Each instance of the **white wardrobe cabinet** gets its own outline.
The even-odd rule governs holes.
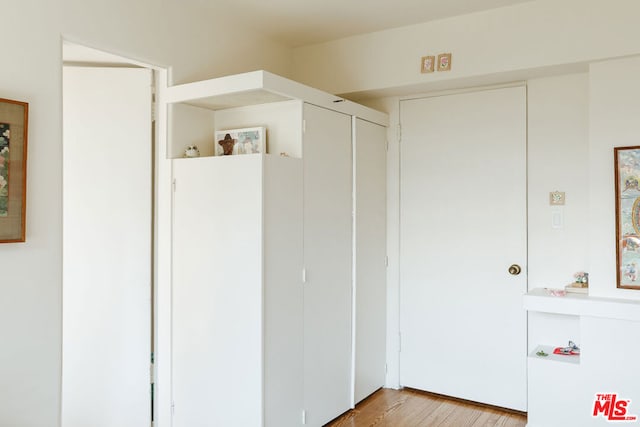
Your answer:
[[[301,160],[257,154],[253,155],[174,160],[175,189],[174,198],[173,366],[174,426],[258,426],[263,425],[278,426],[294,426],[300,423],[302,374],[302,211]]]
[[[171,389],[174,427],[223,426],[321,426],[344,412],[384,383],[385,301],[384,283],[385,219],[385,133],[387,115],[263,71],[167,88],[165,96],[169,118],[169,150],[174,165]],[[214,131],[264,125],[267,130],[267,154],[214,156]],[[180,159],[185,146],[197,144],[204,157]]]

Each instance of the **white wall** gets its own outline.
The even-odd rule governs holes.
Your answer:
[[[580,271],[588,271],[588,198],[589,180],[588,157],[588,75],[584,73],[530,80],[528,86],[528,271],[529,289],[540,287],[562,288],[573,281],[573,273]],[[565,191],[566,205],[558,207],[549,205],[549,191]],[[560,229],[551,227],[551,215],[553,210],[561,211],[565,225]]]
[[[220,11],[199,10],[175,0],[104,1],[98,0],[26,0],[19,2],[3,2],[3,65],[0,69],[0,97],[30,102],[28,154],[27,221],[26,244],[0,244],[0,336],[2,343],[0,354],[0,425],[15,427],[52,427],[59,426],[61,366],[61,292],[62,288],[61,255],[62,154],[61,121],[61,37],[138,60],[173,68],[173,78],[177,83],[235,72],[264,68],[279,74],[288,74],[289,50],[247,31],[230,32]]]
[[[230,20],[223,7],[199,8],[193,5],[197,3],[177,0],[137,0],[133,3],[122,0],[109,1],[91,0],[58,0],[60,20],[53,27],[54,31],[72,41],[145,62],[172,68],[172,83],[177,84],[242,72],[264,69],[285,76],[290,74],[290,50],[246,28],[241,31],[230,30]],[[29,3],[44,4],[46,0],[29,0]],[[34,15],[45,17],[38,7]]]
[[[589,109],[588,88],[588,73],[582,73],[547,78],[533,79],[528,82],[528,265],[528,289],[541,287],[562,288],[572,281],[574,272],[589,271],[589,241],[588,237],[589,221],[588,203],[589,183],[588,154],[588,114]],[[528,350],[532,351],[539,344],[565,344],[569,338],[582,345],[578,317],[530,312],[528,327]],[[549,191],[565,191],[566,205],[557,207],[549,206]],[[553,209],[562,212],[564,224],[561,229],[551,227],[551,216]],[[530,410],[537,412],[536,402],[530,399]],[[530,421],[535,420],[538,414],[534,412]]]
[[[640,79],[640,56],[592,64],[589,73],[590,108],[589,117],[589,202],[590,224],[589,230],[590,248],[590,295],[640,299],[640,291],[632,290],[616,289],[615,199],[614,180],[613,146],[640,146]]]
[[[54,27],[58,14],[54,4],[42,1],[39,7],[32,2],[4,2],[3,9],[6,17],[12,17],[4,22],[5,53],[10,60],[0,67],[0,90],[1,96],[30,102],[27,181],[26,244],[0,244],[0,265],[2,272],[0,283],[0,337],[3,341],[0,362],[0,424],[10,426],[57,426],[60,399],[61,295],[61,150],[60,41]]]
[[[301,81],[329,92],[360,96],[360,91],[373,91],[415,93],[419,91],[493,83],[529,78],[531,74],[573,70],[580,65],[586,70],[586,62],[640,53],[640,28],[636,22],[640,12],[640,3],[635,0],[537,0],[522,4],[400,28],[377,32],[295,49],[293,57],[293,77]],[[450,51],[453,55],[451,72],[420,74],[420,57],[429,54],[437,54]]]

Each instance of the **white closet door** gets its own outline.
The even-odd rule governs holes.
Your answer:
[[[386,345],[386,128],[360,119],[355,119],[355,176],[355,320],[355,385],[354,400],[356,404],[385,384]]]
[[[262,426],[262,331],[262,159],[260,155],[246,155],[173,160],[175,183],[173,227],[173,304],[172,323],[174,427],[249,426]]]
[[[522,297],[526,289],[526,88],[513,87],[436,97],[401,101],[402,140],[401,145],[401,385],[466,399],[526,411],[526,313],[522,308]],[[510,264],[519,264],[523,270],[520,275],[509,275]]]
[[[275,156],[264,156],[263,210],[264,214],[264,294],[264,395],[265,427],[300,427],[303,404],[303,287],[301,274],[303,262],[303,229],[302,206],[303,189],[302,178],[302,160],[298,158]]]
[[[304,115],[306,125],[303,146],[304,182],[304,259],[306,271],[306,282],[304,286],[304,396],[307,424],[311,426],[320,426],[349,409],[351,402],[351,331],[352,231],[352,193],[351,116],[305,104]]]
[[[63,211],[63,346],[62,427],[137,427],[151,425],[150,403],[152,202],[151,71],[144,69],[113,69],[65,67],[63,72],[64,134]]]

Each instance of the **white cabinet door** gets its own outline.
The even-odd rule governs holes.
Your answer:
[[[303,297],[302,270],[303,266],[302,171],[302,160],[298,158],[275,156],[264,156],[264,178],[263,195],[264,229],[263,233],[264,249],[264,304],[264,395],[265,427],[300,427],[301,410],[303,404]]]
[[[63,76],[64,129],[63,222],[63,336],[62,427],[148,426],[151,421],[150,376],[151,332],[152,206],[151,71],[146,69],[64,67]]]
[[[363,120],[356,118],[354,147],[355,159],[355,289],[354,319],[355,323],[355,380],[354,403],[357,403],[384,385],[385,379],[386,347],[386,128]]]
[[[173,288],[172,339],[174,427],[247,426],[260,426],[262,421],[262,160],[258,155],[173,160],[175,180],[173,234]]]
[[[401,385],[519,410],[526,410],[526,314],[522,307],[522,297],[526,290],[526,88],[513,87],[436,97],[401,101],[401,260]],[[510,264],[518,264],[523,268],[520,275],[509,275]]]
[[[306,282],[304,286],[304,396],[307,424],[311,426],[320,426],[349,409],[351,402],[351,331],[352,233],[352,191],[351,116],[307,104],[304,108],[305,130],[303,141],[304,189],[304,259],[306,271]]]

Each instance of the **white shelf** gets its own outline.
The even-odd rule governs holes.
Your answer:
[[[248,159],[256,157],[279,158],[284,160],[282,161],[287,161],[291,160],[298,161],[301,159],[299,158],[287,156],[282,156],[278,154],[266,153],[253,153],[251,154],[229,155],[225,156],[221,155],[216,156],[210,155],[194,157],[179,157],[172,160],[181,161],[224,161],[231,158],[235,159],[240,158],[244,158]],[[207,159],[220,159],[218,160],[205,160]]]
[[[533,311],[559,314],[598,317],[634,321],[640,321],[640,301],[588,296],[590,295],[568,293],[566,296],[552,296],[544,288],[536,288],[524,295],[524,308],[529,311]]]
[[[389,126],[389,118],[387,114],[271,73],[264,71],[255,71],[167,87],[161,94],[160,102],[167,109],[169,138],[167,142],[169,158],[179,158],[189,145],[197,145],[202,155],[212,155],[216,147],[215,130],[263,126],[267,128],[267,150],[275,154],[284,152],[293,157],[302,158],[303,124],[305,120],[303,113],[304,105],[314,105],[383,126]]]
[[[573,364],[580,364],[580,356],[558,355],[553,353],[554,349],[559,346],[539,345],[528,356],[533,359],[545,360],[546,361],[559,362]],[[549,355],[547,356],[540,356],[536,354],[538,352],[542,350]]]
[[[168,104],[182,103],[212,110],[219,110],[237,107],[293,100],[298,100],[347,114],[356,116],[365,120],[385,126],[389,125],[389,115],[378,111],[271,73],[261,70],[168,87],[164,97],[164,102]]]
[[[168,87],[165,96],[165,100],[168,104],[177,103],[184,103],[212,110],[216,110],[296,99],[291,96],[275,93],[265,88],[264,76],[265,72],[251,72],[179,85]]]

